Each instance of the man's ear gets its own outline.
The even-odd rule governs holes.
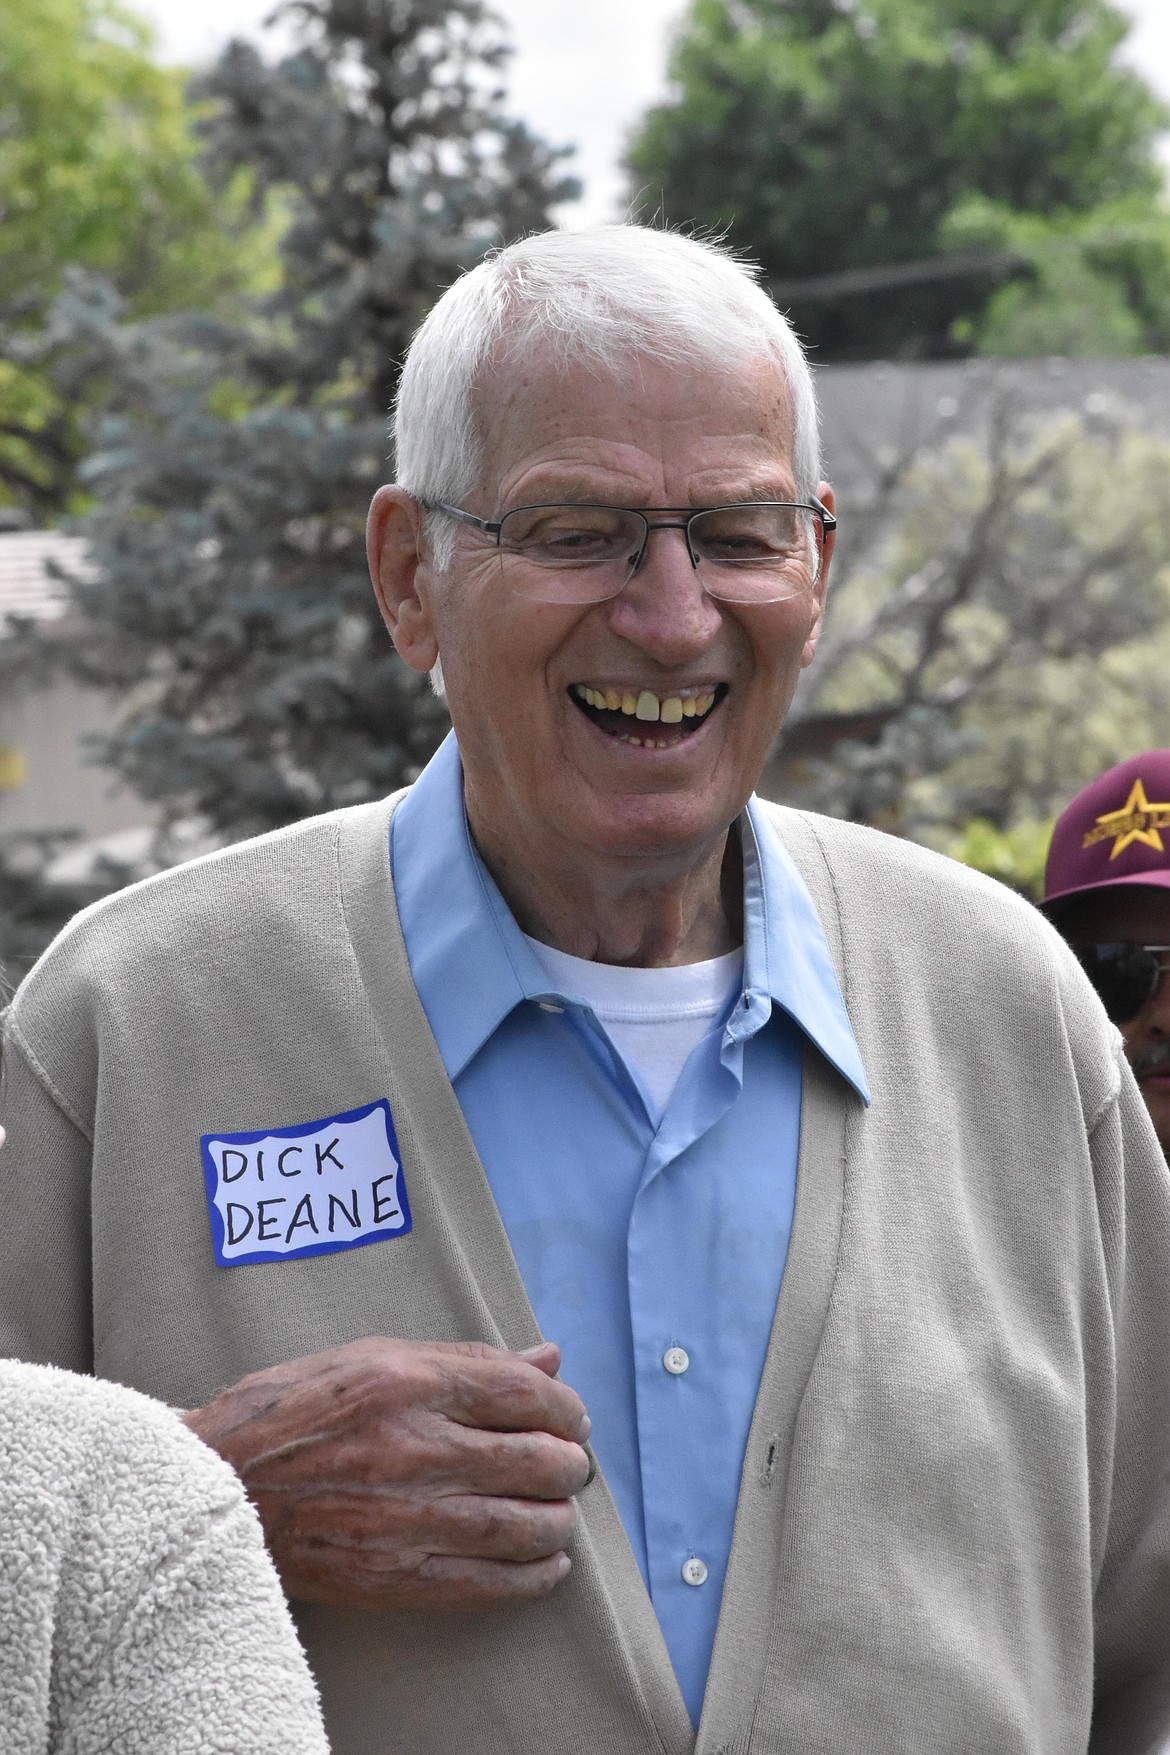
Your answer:
[[[373,497],[367,523],[367,553],[371,577],[382,617],[398,652],[409,666],[421,672],[430,671],[438,659],[438,643],[432,610],[433,568],[424,553],[423,510],[413,497],[395,485],[382,486]]]
[[[816,585],[814,589],[816,604],[815,614],[802,651],[801,663],[803,668],[811,662],[815,654],[823,621],[824,608],[829,569],[835,546],[837,531],[833,529],[823,533],[820,564]],[[836,513],[835,493],[830,484],[822,480],[818,487],[816,496],[830,513]]]

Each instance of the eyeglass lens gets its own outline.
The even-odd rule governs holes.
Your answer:
[[[1098,994],[1111,1021],[1118,1024],[1125,1023],[1135,1016],[1157,991],[1163,975],[1163,964],[1155,948],[1127,941],[1084,945],[1075,953]]]
[[[674,521],[652,519],[628,509],[578,505],[557,505],[515,509],[502,519],[498,545],[510,586],[535,600],[583,603],[601,601],[620,592],[639,564],[651,531],[663,524],[674,529]],[[815,514],[803,507],[762,503],[709,509],[694,515],[687,524],[691,554],[709,595],[730,601],[769,602],[799,595],[815,582],[817,558]],[[680,534],[686,519],[681,514],[677,522]]]

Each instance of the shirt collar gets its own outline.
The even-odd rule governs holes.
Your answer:
[[[461,762],[452,732],[392,815],[390,853],[398,908],[412,974],[449,1077],[454,1081],[512,1010],[524,1000],[559,1000],[472,843],[463,804]],[[867,1103],[870,1092],[821,923],[806,887],[774,828],[753,798],[740,822],[744,856],[744,998],[728,1029],[745,1037],[761,1027],[775,1004],[784,1010]]]
[[[815,904],[792,858],[758,800],[753,795],[740,822],[744,869],[744,1012],[749,1016],[769,1001],[782,1008],[868,1105],[871,1097],[863,1062],[846,1010],[833,960]]]

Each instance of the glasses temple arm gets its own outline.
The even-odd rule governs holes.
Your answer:
[[[500,523],[482,519],[460,508],[448,503],[421,499],[417,502],[427,511],[440,512],[480,531],[498,537],[501,527]]]

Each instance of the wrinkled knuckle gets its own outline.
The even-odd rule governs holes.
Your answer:
[[[550,1595],[560,1578],[559,1568],[553,1560],[538,1569],[532,1582],[533,1587],[532,1594],[535,1598],[540,1598]]]
[[[448,1557],[432,1553],[426,1553],[416,1557],[413,1564],[409,1569],[410,1576],[421,1583],[449,1583],[452,1567]]]
[[[544,1411],[544,1389],[548,1381],[532,1369],[510,1364],[503,1368],[504,1374],[500,1387],[512,1415],[516,1419],[538,1424]]]
[[[495,1499],[485,1498],[478,1505],[474,1514],[474,1533],[479,1542],[488,1546],[497,1545],[509,1535],[508,1526],[510,1519],[505,1513],[502,1503]]]
[[[525,1476],[534,1482],[540,1481],[554,1473],[549,1444],[545,1434],[534,1432],[516,1435],[513,1448],[517,1463]]]
[[[544,1559],[550,1551],[550,1542],[545,1533],[533,1530],[520,1531],[511,1546],[509,1558],[519,1563],[533,1563]]]
[[[571,1525],[567,1530],[560,1521],[542,1520],[533,1524],[527,1532],[522,1557],[532,1560],[541,1560],[560,1550],[571,1533]]]
[[[519,1497],[543,1497],[549,1473],[540,1435],[528,1433],[496,1435],[486,1448],[485,1463],[500,1492],[513,1494]]]
[[[558,1432],[568,1439],[575,1440],[587,1415],[585,1404],[577,1393],[566,1386],[557,1385],[563,1392],[563,1397],[557,1411],[559,1421]]]

